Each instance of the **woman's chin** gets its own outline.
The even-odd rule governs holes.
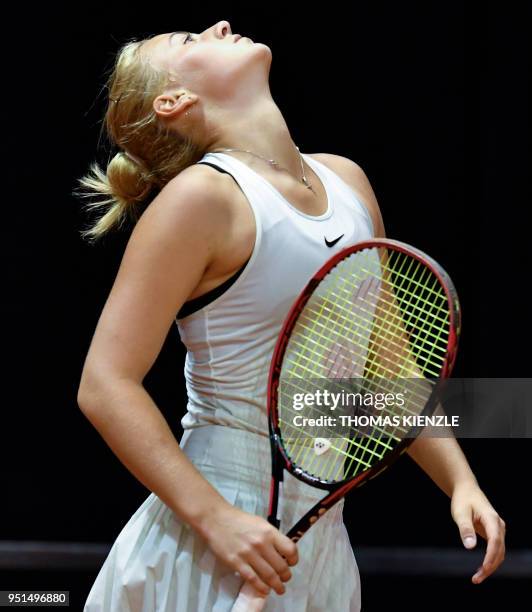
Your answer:
[[[267,45],[261,42],[253,42],[249,44],[251,45],[255,48],[261,48],[267,50],[270,54],[272,53],[270,47]]]

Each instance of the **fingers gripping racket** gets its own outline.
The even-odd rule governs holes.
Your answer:
[[[295,543],[337,502],[350,491],[378,475],[405,451],[422,429],[417,417],[434,413],[446,378],[451,374],[456,355],[460,329],[460,305],[452,281],[439,264],[418,249],[391,239],[373,239],[343,249],[326,262],[309,281],[289,311],[274,349],[268,383],[268,415],[272,460],[272,473],[268,521],[278,529],[279,491],[285,469],[301,481],[326,491],[326,495],[285,533]],[[296,425],[301,409],[295,407],[294,397],[299,390],[301,396],[309,392],[309,383],[321,382],[330,389],[331,383],[352,381],[375,399],[379,390],[407,396],[409,401],[376,409],[374,404],[351,406],[350,414],[359,416],[356,423],[341,427],[322,427],[318,430]],[[267,599],[245,582],[233,607],[233,612],[262,610]],[[313,405],[313,414],[332,415],[329,407]],[[378,414],[381,418],[376,425],[369,418]]]

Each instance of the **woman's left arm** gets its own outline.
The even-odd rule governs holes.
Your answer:
[[[505,523],[495,510],[481,489],[455,437],[429,438],[419,437],[411,445],[406,452],[451,499],[451,514],[458,527],[463,544],[468,549],[474,548],[477,542],[476,533],[480,534],[487,542],[487,550],[482,564],[472,578],[473,584],[479,584],[499,567],[505,556]]]
[[[407,451],[410,456],[451,499],[451,514],[458,527],[464,546],[470,550],[476,546],[476,533],[480,534],[487,542],[487,550],[482,564],[472,578],[473,584],[478,584],[495,571],[505,558],[505,523],[495,510],[481,489],[455,437],[449,432],[448,437],[420,437],[411,444]],[[322,160],[346,182],[357,194],[367,208],[372,219],[376,237],[386,237],[383,220],[378,202],[369,180],[360,166],[348,158],[331,154],[322,154]]]

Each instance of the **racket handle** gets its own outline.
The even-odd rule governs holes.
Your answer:
[[[258,593],[250,583],[246,582],[245,581],[231,610],[231,612],[261,612],[265,607],[267,596]]]

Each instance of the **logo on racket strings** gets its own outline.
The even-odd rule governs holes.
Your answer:
[[[314,443],[314,453],[317,455],[321,455],[328,451],[330,449],[331,445],[331,444],[330,440],[323,438],[315,438]]]

